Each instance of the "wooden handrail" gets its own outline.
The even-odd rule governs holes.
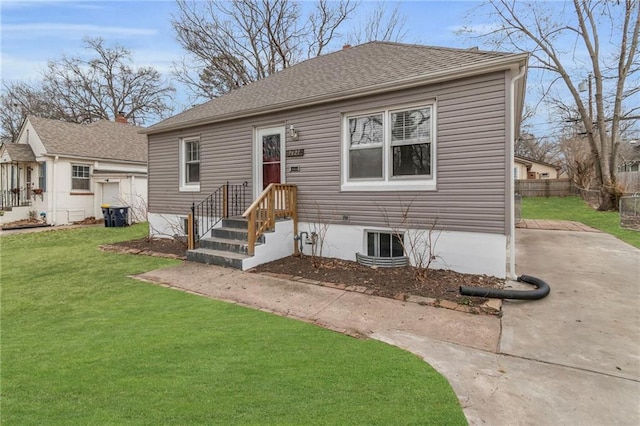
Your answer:
[[[294,235],[297,235],[298,216],[297,215],[297,186],[293,184],[282,184],[270,183],[260,195],[242,215],[243,217],[248,219],[248,255],[254,255],[256,241],[267,231],[275,228],[275,222],[276,218],[285,217],[289,217],[293,219],[294,225]],[[298,254],[298,246],[293,239],[294,249],[294,253]]]

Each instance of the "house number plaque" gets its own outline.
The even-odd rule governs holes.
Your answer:
[[[296,149],[292,150],[286,150],[286,157],[300,157],[304,156],[304,149]]]

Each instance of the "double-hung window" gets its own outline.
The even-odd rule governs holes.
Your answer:
[[[434,138],[435,121],[433,104],[414,107],[394,109],[364,114],[348,114],[343,117],[343,168],[342,190],[349,191],[362,191],[431,190],[435,189]]]
[[[186,138],[181,140],[180,145],[180,191],[200,191],[200,142],[198,138]]]
[[[90,166],[86,165],[72,165],[72,181],[71,190],[90,191]]]
[[[373,114],[364,116],[348,117],[348,124],[349,162],[349,179],[383,179],[383,174],[382,166],[383,162],[383,146],[384,142],[383,131],[383,114]]]
[[[38,184],[38,188],[42,190],[42,191],[46,191],[46,184],[47,182],[46,177],[47,179],[46,172],[47,168],[46,167],[47,165],[46,160],[45,162],[41,162],[39,163]]]

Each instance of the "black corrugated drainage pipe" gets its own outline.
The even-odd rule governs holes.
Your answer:
[[[535,290],[510,290],[476,287],[460,286],[459,291],[461,295],[468,296],[504,299],[533,300],[541,299],[547,296],[550,291],[549,285],[544,281],[535,277],[524,275],[517,277],[517,281],[531,284],[537,287]]]

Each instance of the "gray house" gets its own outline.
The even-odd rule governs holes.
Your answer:
[[[188,254],[190,259],[208,262],[221,262],[245,269],[301,250],[309,255],[312,241],[322,242],[322,256],[356,260],[356,254],[374,259],[407,256],[416,264],[419,251],[437,256],[432,266],[464,272],[503,276],[514,273],[513,143],[518,134],[524,96],[527,55],[379,42],[371,42],[311,59],[167,119],[145,130],[148,137],[149,165],[149,221],[152,236],[168,236],[185,231],[199,247]],[[402,242],[420,246],[421,250],[402,250]],[[218,219],[244,215],[244,220]]]

